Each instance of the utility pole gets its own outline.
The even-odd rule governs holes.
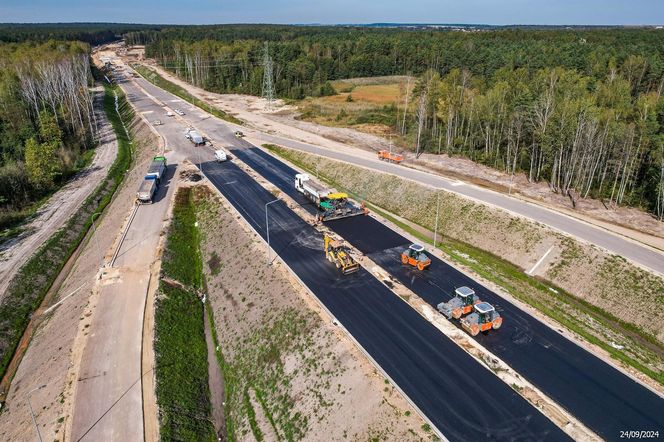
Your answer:
[[[433,244],[434,248],[436,248],[437,240],[437,235],[439,216],[439,202],[440,192],[437,192],[437,208],[436,213],[435,228],[434,233]]]
[[[27,397],[27,399],[32,419],[33,423],[34,426],[38,436],[39,441],[42,442],[42,438],[34,413],[31,403],[30,399],[30,395],[34,392],[41,389],[46,387],[46,383],[42,385],[37,387],[28,392]]]
[[[274,85],[273,72],[273,63],[272,59],[269,54],[269,49],[268,42],[265,42],[264,49],[263,62],[264,72],[262,90],[262,97],[267,100],[267,109],[272,110],[275,97]]]
[[[267,210],[269,205],[281,200],[277,199],[274,200],[269,202],[265,204],[265,211],[266,229],[267,245],[268,247],[267,252],[268,256],[267,261],[268,267],[270,264],[270,246],[269,227],[268,210]]]

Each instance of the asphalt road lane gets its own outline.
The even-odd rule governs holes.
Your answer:
[[[437,258],[432,256],[432,266],[425,273],[400,263],[400,252],[409,245],[409,241],[372,217],[357,216],[325,223],[333,230],[385,269],[403,284],[435,308],[437,304],[450,298],[456,287],[465,285],[473,288],[483,300],[492,303],[505,319],[499,331],[479,335],[476,339],[593,430],[607,439],[616,439],[625,429],[650,429],[664,432],[664,400],[657,395],[545,325],[493,292]],[[269,154],[255,148],[248,150],[236,150],[236,155],[269,181],[294,198],[312,213],[316,210],[294,189],[293,180],[296,171]]]
[[[269,211],[271,244],[284,260],[339,321],[445,435],[452,440],[506,439],[511,440],[551,440],[568,439],[564,433],[508,386],[488,371],[446,337],[365,270],[343,277],[334,266],[323,258],[321,235],[280,201],[270,206]],[[204,163],[203,169],[210,180],[260,234],[265,237],[265,204],[275,198],[233,163]]]

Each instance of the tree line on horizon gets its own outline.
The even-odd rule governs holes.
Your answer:
[[[214,92],[262,95],[264,44],[267,40],[274,65],[274,86],[279,97],[294,99],[333,93],[328,81],[346,78],[391,75],[414,75],[415,81],[405,86],[400,103],[385,108],[378,122],[386,123],[412,143],[413,150],[463,156],[510,173],[524,172],[531,181],[546,180],[554,191],[604,199],[607,205],[627,204],[644,208],[662,219],[664,212],[664,105],[661,97],[664,86],[664,31],[652,29],[530,30],[516,29],[464,33],[445,31],[360,28],[233,25],[177,27],[125,34],[127,44],[146,44],[146,54],[187,82]]]

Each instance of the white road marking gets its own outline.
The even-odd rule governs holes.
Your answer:
[[[525,272],[529,275],[532,275],[533,273],[536,269],[544,260],[550,253],[552,250],[554,246],[551,246],[547,251],[537,262],[528,272]]]
[[[140,113],[142,114],[149,114],[155,112],[152,110],[147,110],[149,111],[144,111]]]

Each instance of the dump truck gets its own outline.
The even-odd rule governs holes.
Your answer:
[[[343,275],[347,275],[358,271],[360,267],[359,263],[351,256],[350,249],[343,241],[335,239],[325,233],[324,238],[324,248],[327,260],[335,264],[338,269],[340,269]]]
[[[326,221],[360,215],[365,215],[369,213],[364,204],[358,205],[351,201],[346,193],[336,192],[312,180],[308,174],[303,173],[295,175],[295,188],[307,198],[315,204],[318,209],[316,217],[317,221]]]
[[[499,329],[502,324],[502,318],[492,305],[486,302],[481,302],[473,306],[473,313],[461,319],[460,323],[463,329],[467,331],[472,336],[477,336],[481,332],[487,332],[492,329]]]
[[[195,146],[204,145],[205,141],[203,137],[196,130],[189,128],[185,133],[185,138],[189,139]]]
[[[408,249],[404,250],[401,255],[401,260],[403,264],[410,265],[415,267],[419,270],[422,271],[429,267],[431,263],[430,258],[424,252],[424,246],[417,244],[411,244]]]
[[[157,187],[157,181],[154,175],[147,175],[141,183],[138,190],[137,195],[137,199],[140,204],[152,204],[154,195],[156,193]]]
[[[378,158],[381,160],[390,162],[398,164],[402,162],[404,158],[402,154],[394,153],[390,151],[386,150],[380,150],[378,153]]]
[[[146,176],[154,176],[158,185],[166,170],[166,158],[163,156],[154,156],[147,173]]]
[[[471,288],[464,286],[455,289],[455,296],[450,300],[446,302],[442,302],[437,305],[437,310],[450,319],[458,319],[472,311],[474,305],[481,302],[479,298]]]

